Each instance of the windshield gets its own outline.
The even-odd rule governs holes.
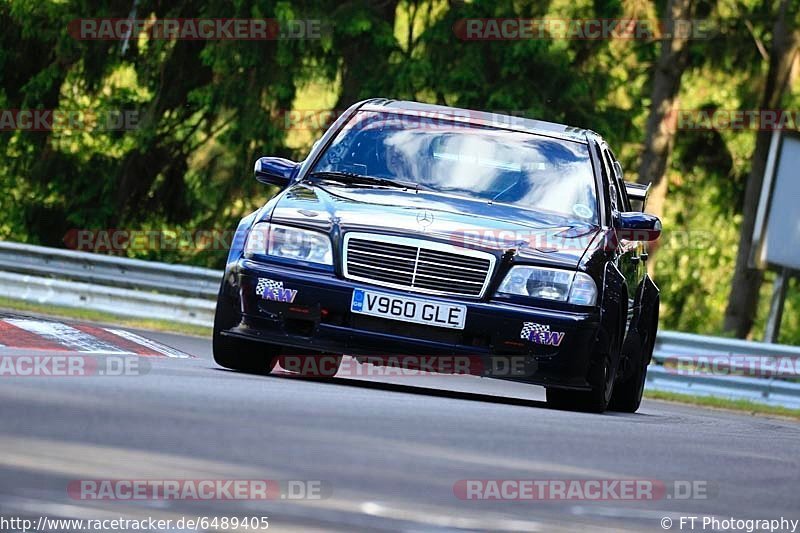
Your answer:
[[[525,133],[454,122],[433,117],[411,117],[392,113],[361,111],[340,131],[311,172],[344,172],[419,185],[424,190],[456,195],[487,202],[509,204],[523,208],[550,212],[583,222],[597,223],[595,184],[588,148],[585,144]]]

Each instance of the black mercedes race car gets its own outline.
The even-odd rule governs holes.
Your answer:
[[[657,239],[662,228],[658,218],[633,209],[631,201],[642,202],[647,188],[624,183],[621,166],[603,139],[592,131],[528,119],[411,102],[374,99],[353,105],[334,122],[302,162],[263,156],[255,165],[256,180],[282,188],[278,194],[240,223],[219,294],[213,343],[215,361],[226,368],[268,372],[283,354],[329,354],[326,376],[334,374],[343,353],[374,362],[395,356],[464,357],[468,364],[444,367],[546,386],[548,402],[558,407],[601,412],[609,407],[633,413],[639,406],[658,325],[659,291],[646,272],[646,242]]]

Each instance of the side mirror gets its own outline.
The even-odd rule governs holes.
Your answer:
[[[299,163],[283,158],[275,157],[261,157],[255,162],[254,173],[256,180],[265,184],[278,186],[282,188],[286,187],[294,176],[299,167]]]
[[[623,212],[618,215],[616,223],[617,235],[620,240],[637,241],[654,241],[659,238],[662,230],[662,225],[660,219],[654,215],[640,212]]]

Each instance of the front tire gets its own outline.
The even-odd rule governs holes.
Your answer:
[[[610,356],[605,356],[602,368],[597,367],[591,380],[593,384],[589,391],[579,391],[551,388],[546,388],[546,399],[549,406],[558,409],[596,413],[603,413],[607,408],[613,393],[615,372]]]
[[[218,296],[215,316],[212,341],[213,356],[216,363],[224,368],[251,373],[270,373],[277,362],[280,351],[279,346],[226,336],[222,335],[222,332],[238,325],[241,316],[234,299],[229,296],[225,290],[224,280]]]
[[[552,388],[546,388],[546,397],[548,405],[558,409],[597,413],[602,413],[606,411],[613,395],[621,349],[621,343],[620,334],[616,334],[609,344],[609,353],[598,354],[593,359],[594,363],[590,369],[587,380],[591,388],[587,391],[580,391]]]

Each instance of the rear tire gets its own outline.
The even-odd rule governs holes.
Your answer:
[[[225,293],[225,285],[223,281],[218,297],[213,330],[212,345],[214,359],[217,364],[225,368],[244,372],[265,374],[271,372],[277,361],[281,350],[280,346],[226,336],[222,335],[222,332],[238,325],[241,316],[234,300]]]
[[[641,360],[634,362],[636,368],[633,374],[625,381],[618,384],[608,409],[619,412],[635,413],[640,406],[646,379],[646,365],[642,364]]]

